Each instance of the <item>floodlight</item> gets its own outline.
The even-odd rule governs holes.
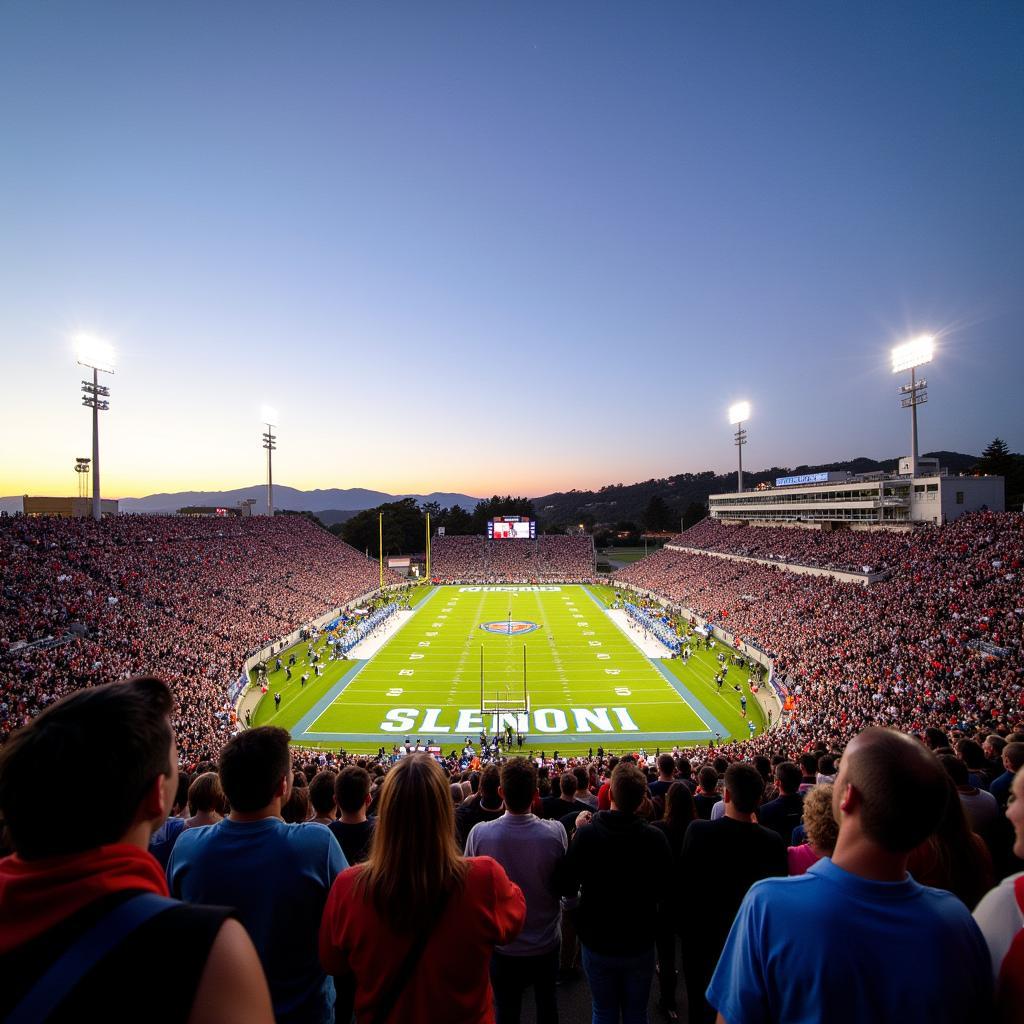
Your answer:
[[[922,335],[893,348],[891,353],[893,373],[900,373],[932,361],[934,350],[934,337],[930,335]]]
[[[115,353],[112,345],[104,339],[89,333],[77,333],[73,339],[75,344],[77,360],[80,364],[104,372],[113,373],[115,364]]]
[[[749,420],[751,409],[750,403],[746,401],[742,401],[733,404],[729,409],[729,420],[730,424],[735,424]]]
[[[261,406],[261,421],[270,425],[279,426],[279,415],[278,410],[268,405]]]

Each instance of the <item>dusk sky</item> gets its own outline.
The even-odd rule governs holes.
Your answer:
[[[979,452],[996,435],[1024,450],[1024,7],[1021,3],[491,2],[47,2],[6,0],[0,7],[0,495],[75,492],[74,457],[90,455],[90,414],[82,407],[71,335],[85,329],[110,338],[119,353],[109,412],[101,416],[103,494],[111,497],[260,483],[265,472],[258,410],[266,402],[281,410],[274,480],[300,488],[365,486],[391,492],[542,493],[735,465],[726,406],[742,398],[753,404],[744,463],[751,468],[906,454],[910,429],[887,358],[890,345],[927,331],[939,337],[920,423],[921,448]]]

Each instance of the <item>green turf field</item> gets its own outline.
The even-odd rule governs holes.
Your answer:
[[[609,751],[706,741],[720,735],[748,736],[748,726],[740,711],[741,692],[747,696],[747,710],[760,733],[764,726],[759,705],[750,695],[746,672],[733,665],[720,692],[712,680],[719,667],[713,651],[698,650],[688,663],[647,657],[606,613],[615,590],[604,586],[484,586],[421,588],[413,596],[413,611],[395,635],[368,661],[324,661],[324,675],[300,685],[300,677],[308,668],[305,642],[292,649],[298,658],[288,682],[284,672],[269,672],[269,692],[256,709],[252,724],[276,724],[289,728],[296,743],[369,750],[403,741],[407,737],[435,741],[445,748],[461,746],[467,736],[476,741],[483,725],[490,734],[507,723],[525,735],[524,750],[572,752],[602,745]],[[508,705],[523,698],[523,646],[526,650],[528,713],[481,716],[480,658],[483,648],[485,698]],[[273,693],[281,692],[281,709],[274,710]],[[507,634],[510,614],[517,633]]]

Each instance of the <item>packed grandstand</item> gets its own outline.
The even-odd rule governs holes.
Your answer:
[[[370,856],[373,814],[397,807],[410,774],[440,772],[451,803],[437,821],[453,820],[460,850],[494,856],[520,884],[490,898],[493,930],[476,945],[466,992],[451,1019],[492,1020],[486,961],[494,944],[507,949],[527,918],[548,915],[546,939],[520,940],[550,967],[550,989],[536,972],[538,1019],[552,1020],[555,972],[571,986],[581,943],[595,1007],[610,998],[598,988],[597,949],[617,971],[646,942],[657,942],[659,1003],[670,1020],[678,1017],[675,941],[679,932],[690,1021],[713,1020],[715,1009],[744,1006],[715,963],[738,965],[735,932],[749,922],[748,888],[758,877],[827,869],[844,827],[851,836],[859,811],[831,797],[837,762],[889,758],[876,814],[904,821],[934,797],[939,811],[893,840],[917,880],[952,892],[964,916],[976,907],[998,976],[1015,931],[999,924],[1009,895],[981,897],[990,886],[1022,867],[1024,822],[1015,836],[1003,813],[1024,758],[1024,586],[1024,514],[976,512],[947,525],[898,533],[806,530],[700,523],[612,578],[629,593],[665,602],[760,650],[771,663],[771,683],[787,710],[757,739],[692,746],[666,739],[662,756],[640,752],[621,760],[597,753],[524,762],[460,750],[421,769],[397,747],[374,756],[292,747],[291,778],[265,806],[288,822],[329,824],[351,864]],[[158,676],[170,685],[181,775],[171,828],[161,827],[153,849],[167,868],[172,894],[192,902],[240,905],[247,897],[199,885],[189,870],[204,852],[189,828],[213,824],[244,799],[232,762],[279,730],[244,730],[231,699],[247,656],[330,611],[376,592],[380,567],[300,515],[223,521],[135,516],[102,521],[13,518],[0,521],[0,742],[74,692],[141,673]],[[346,993],[342,966],[357,955],[349,930],[342,858],[332,860],[313,922],[291,921],[287,936],[319,950],[316,1011],[293,1017],[277,938],[256,941],[277,1020],[328,1020],[321,996],[335,971],[339,1019],[374,1020],[379,992],[363,973]],[[436,582],[510,583],[583,582],[596,578],[590,537],[541,537],[531,542],[448,536],[434,540],[432,574]],[[717,850],[733,880],[684,928],[679,894],[666,901],[667,872],[693,878],[717,868],[699,846],[699,819],[713,820],[724,817],[761,829],[741,849]],[[927,1020],[970,1019],[992,999],[988,953],[970,949],[962,935],[934,958],[957,957],[958,968],[935,967],[950,1016],[932,999]],[[545,895],[530,889],[530,868],[502,856],[501,835],[482,826],[530,810],[553,821],[547,839],[554,887]],[[456,999],[449,983],[425,976],[397,1001],[396,1018],[416,1019],[418,1000]],[[623,817],[655,824],[666,840],[599,840],[597,822],[609,829]],[[609,849],[653,870],[625,873],[595,910],[595,886],[606,891]],[[379,920],[364,935],[369,963],[396,968]],[[915,766],[919,743],[899,751],[873,725],[924,739],[939,757]],[[883,574],[869,585],[791,570],[804,567]],[[509,958],[499,951],[492,964],[495,998],[507,998]],[[392,861],[399,864],[402,848],[394,824],[378,827]],[[502,800],[498,782],[509,795],[529,791],[521,809]],[[518,997],[501,1009],[499,1020],[518,1019]],[[654,953],[649,966],[627,969],[652,985]],[[881,957],[904,933],[880,938]],[[1000,979],[1003,1009],[1015,980]],[[956,999],[944,986],[960,971]]]
[[[431,574],[436,582],[455,583],[513,583],[582,582],[595,578],[593,539],[588,535],[564,536],[539,536],[536,540],[518,539],[494,540],[473,536],[441,536],[432,542]]]

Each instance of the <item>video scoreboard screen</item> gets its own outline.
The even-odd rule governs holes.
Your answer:
[[[488,521],[487,532],[489,540],[500,539],[536,539],[536,521],[530,518],[517,516],[494,517],[496,518]]]

